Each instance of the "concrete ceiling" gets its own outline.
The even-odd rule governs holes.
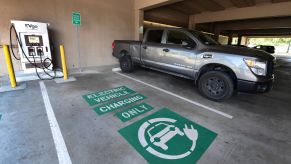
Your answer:
[[[197,24],[196,29],[202,31],[206,31],[211,33],[215,33],[215,31],[222,35],[227,35],[231,34],[242,35],[252,36],[259,35],[267,36],[284,35],[290,35],[291,33],[291,19],[290,15],[285,17],[279,17],[261,18],[255,19],[239,20],[220,22],[209,23],[205,23]]]
[[[254,6],[269,3],[278,3],[282,2],[291,1],[291,0],[185,0],[183,1],[163,6],[145,11],[144,18],[145,16],[145,20],[150,21],[173,25],[184,27],[187,27],[188,25],[189,16],[192,15],[203,13],[203,12],[220,11],[233,8],[241,8]]]

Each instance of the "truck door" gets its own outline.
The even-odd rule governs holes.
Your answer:
[[[178,73],[186,76],[193,77],[194,75],[194,68],[196,60],[196,54],[197,52],[196,47],[196,43],[191,35],[183,31],[178,29],[177,30],[173,29],[175,30],[167,30],[166,35],[166,44],[163,45],[161,61],[163,64],[163,69],[176,73]]]
[[[163,40],[164,30],[148,30],[145,36],[143,43],[141,47],[141,61],[142,61],[144,65],[152,67],[157,67],[160,65],[161,59],[162,49],[161,44]]]

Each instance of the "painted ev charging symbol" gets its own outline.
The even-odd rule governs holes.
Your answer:
[[[192,127],[194,126],[185,124],[185,126],[182,131],[179,127],[175,126],[175,124],[177,120],[169,118],[155,118],[149,120],[145,122],[139,127],[138,134],[138,138],[141,145],[150,153],[158,157],[165,159],[171,159],[171,160],[184,158],[188,156],[194,151],[196,146],[196,142],[198,138],[198,131]],[[181,154],[175,154],[177,155],[162,153],[156,148],[160,148],[165,151],[166,151],[170,148],[167,144],[167,143],[173,140],[175,140],[175,136],[187,137],[192,143],[192,146],[185,152]],[[148,142],[146,138],[150,138]],[[155,132],[157,128],[158,130],[159,131]],[[178,143],[175,145],[178,146]],[[150,146],[150,145],[154,145],[155,146]]]
[[[164,108],[148,116],[125,127],[119,130],[119,132],[130,145],[135,148],[136,151],[146,159],[148,163],[155,164],[165,163],[172,164],[191,164],[196,163],[203,155],[214,140],[216,138],[217,134],[206,128],[166,108]]]
[[[173,125],[171,125],[163,123],[158,123],[158,124],[150,128],[147,132],[150,137],[150,141],[155,145],[162,148],[162,149],[167,150],[168,150],[168,146],[166,144],[168,141],[172,139],[175,135],[179,134],[180,136],[184,136],[184,133],[180,131],[181,130]],[[161,131],[154,135],[151,134],[151,130],[152,131],[156,128],[163,125],[166,127]]]

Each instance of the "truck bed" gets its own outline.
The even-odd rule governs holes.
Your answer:
[[[115,46],[113,52],[113,56],[119,59],[124,53],[128,53],[131,57],[134,62],[141,63],[141,57],[140,53],[141,47],[142,42],[141,41],[123,40],[115,40],[114,42]]]

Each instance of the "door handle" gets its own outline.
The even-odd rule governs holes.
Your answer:
[[[169,52],[171,50],[167,49],[163,49],[164,52]]]
[[[205,54],[204,56],[203,54],[203,58],[208,59],[213,57],[213,55],[209,54]]]
[[[143,46],[143,49],[147,49],[147,46]]]

